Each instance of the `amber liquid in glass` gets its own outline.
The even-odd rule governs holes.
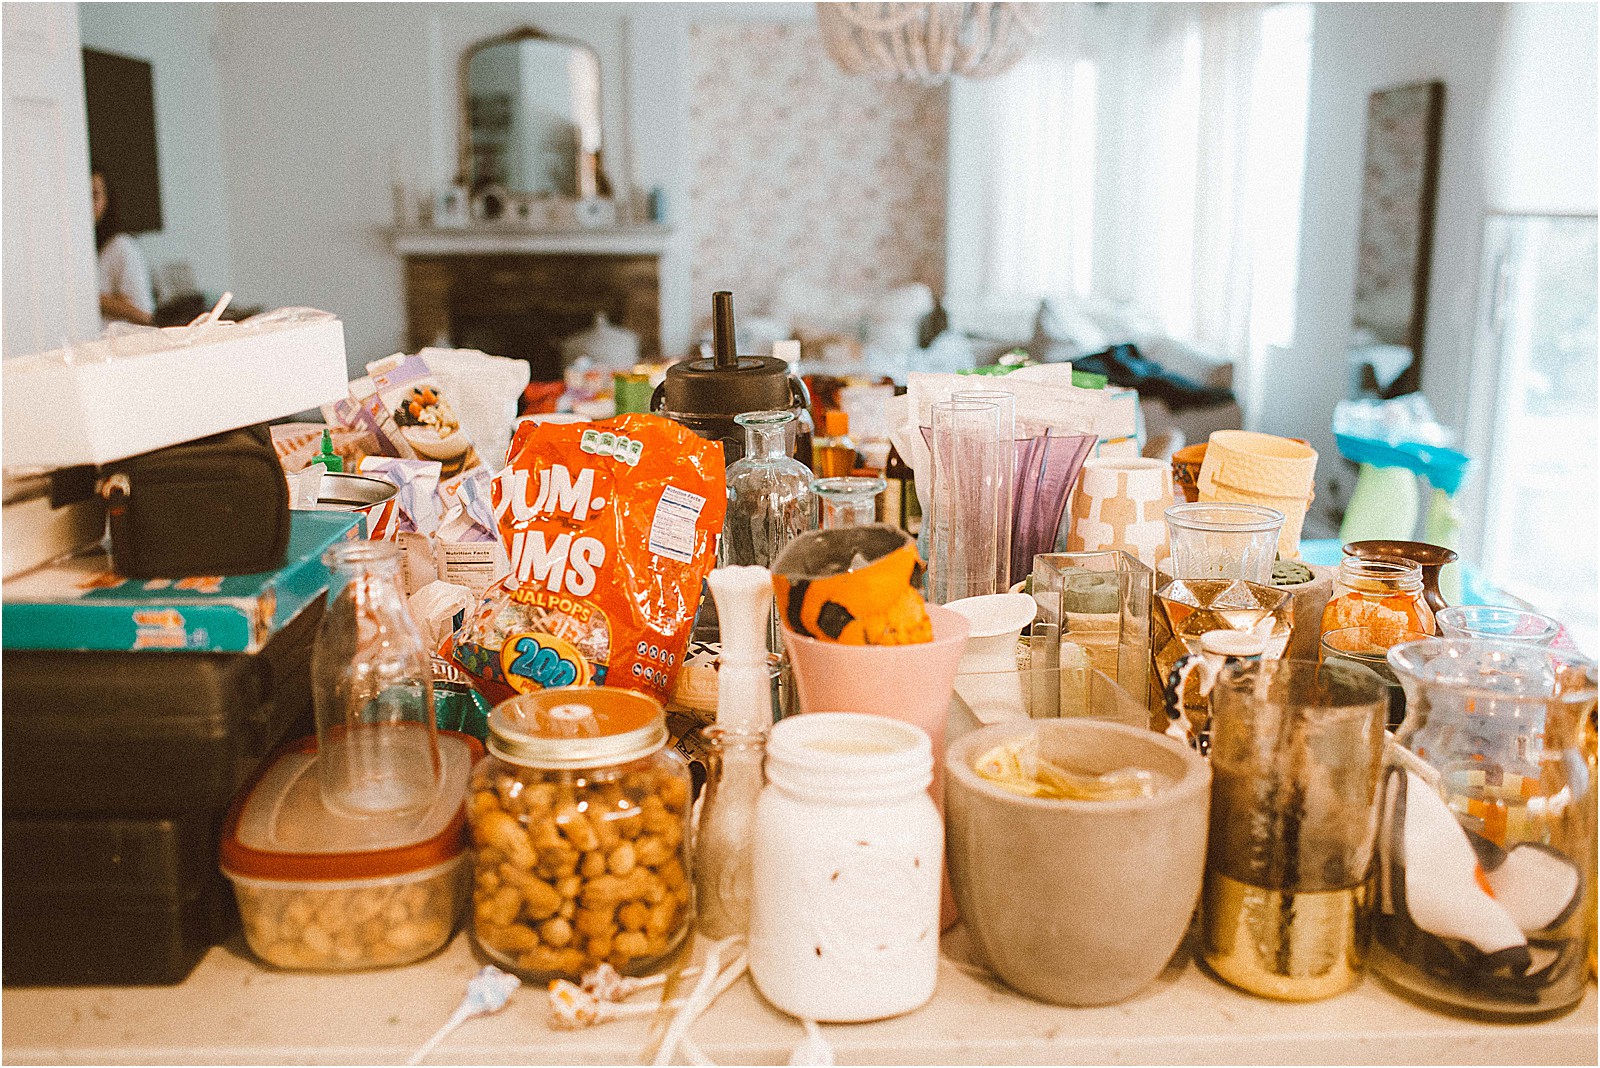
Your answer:
[[[827,438],[813,442],[812,451],[812,470],[818,478],[835,477],[845,477],[851,475],[857,465],[857,454],[853,446],[829,444]]]

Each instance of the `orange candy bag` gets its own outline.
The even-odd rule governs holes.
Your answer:
[[[686,651],[704,578],[713,567],[726,504],[723,449],[668,419],[646,414],[627,414],[596,423],[521,423],[507,453],[508,466],[494,477],[493,498],[497,525],[511,562],[512,573],[486,591],[473,615],[456,633],[449,651],[488,699],[497,702],[519,692],[573,685],[622,685],[664,701]]]

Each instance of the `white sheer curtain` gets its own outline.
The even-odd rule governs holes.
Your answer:
[[[1094,175],[1096,69],[1087,52],[1093,17],[1089,4],[1050,4],[1043,38],[1013,68],[996,78],[978,81],[956,79],[951,89],[949,193],[947,207],[947,302],[958,318],[981,328],[988,322],[1028,316],[1045,294],[1087,292]]]
[[[947,281],[953,310],[1019,312],[1044,297],[1091,296],[1125,304],[1157,320],[1165,332],[1229,355],[1246,365],[1239,380],[1248,411],[1252,363],[1267,343],[1286,343],[1292,330],[1293,268],[1297,253],[1310,18],[1307,5],[1127,3],[1055,5],[1042,44],[1006,76],[986,82],[958,81],[952,89]]]

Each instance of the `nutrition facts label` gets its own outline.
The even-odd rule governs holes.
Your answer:
[[[707,503],[705,497],[668,485],[663,491],[655,511],[650,531],[648,546],[650,552],[685,563],[692,562],[697,521]]]

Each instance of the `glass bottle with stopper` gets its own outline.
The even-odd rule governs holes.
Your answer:
[[[722,624],[722,643],[719,664],[717,722],[704,732],[709,745],[706,791],[696,836],[695,874],[699,932],[714,940],[748,932],[752,884],[751,843],[756,801],[764,784],[763,768],[766,734],[773,720],[766,637],[773,596],[771,574],[765,567],[739,566],[718,568],[707,579]]]
[[[791,455],[790,442],[796,416],[791,410],[745,412],[735,417],[735,422],[744,432],[744,456],[727,469],[728,504],[724,530],[723,559],[724,564],[769,566],[792,538],[817,526],[817,504],[810,471]]]

